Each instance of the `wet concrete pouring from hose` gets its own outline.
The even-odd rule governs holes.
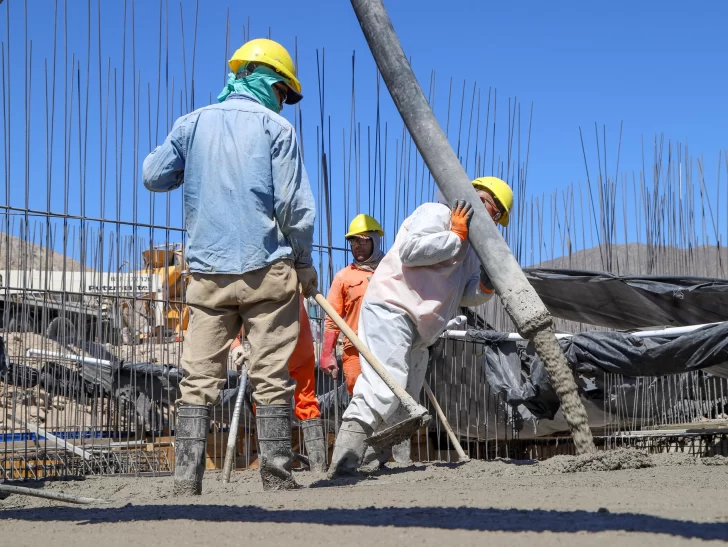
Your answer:
[[[538,354],[541,358],[548,373],[551,382],[559,397],[563,414],[569,424],[574,443],[579,454],[592,453],[595,449],[586,411],[580,399],[574,378],[563,353],[556,339],[552,328],[546,328],[537,333],[532,339],[533,343]]]

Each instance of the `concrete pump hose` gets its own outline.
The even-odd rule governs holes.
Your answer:
[[[576,383],[553,332],[550,314],[526,278],[503,238],[484,208],[475,206],[469,232],[469,240],[490,278],[508,313],[522,336],[531,340],[543,362],[558,395],[578,453],[594,452],[595,448],[585,408],[579,397]],[[381,0],[350,0],[381,74],[400,113],[418,149],[440,189],[451,204],[456,200],[466,200],[473,204],[481,203],[470,181],[437,121],[413,73]]]

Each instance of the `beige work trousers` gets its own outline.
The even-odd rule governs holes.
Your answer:
[[[264,268],[240,275],[193,273],[187,289],[187,302],[190,311],[182,358],[184,377],[180,384],[181,398],[177,401],[183,404],[216,405],[226,381],[228,357],[231,344],[243,325],[251,348],[248,375],[255,392],[254,397],[258,404],[285,404],[290,402],[294,391],[288,370],[288,362],[295,348],[299,331],[299,310],[298,279],[291,260],[282,260]]]

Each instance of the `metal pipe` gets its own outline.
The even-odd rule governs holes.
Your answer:
[[[92,459],[92,454],[82,448],[75,445],[48,432],[44,429],[40,427],[17,418],[16,416],[12,415],[11,418],[17,423],[29,431],[36,434],[37,437],[42,437],[49,442],[54,444],[60,448],[73,453],[87,461]]]
[[[77,504],[100,504],[109,503],[105,500],[92,498],[74,496],[67,494],[54,492],[40,491],[26,487],[14,486],[7,484],[0,484],[0,494],[11,495],[9,494],[23,495]]]
[[[704,327],[719,325],[723,323],[711,323],[697,325],[665,328],[663,329],[628,332],[627,333],[616,331],[620,334],[626,334],[636,338],[644,339],[662,337],[674,337],[693,332]],[[455,340],[478,341],[472,339],[468,334],[469,331],[457,330],[450,330],[443,333],[442,337]],[[526,339],[517,333],[509,333],[505,340],[510,341],[526,341]],[[571,338],[575,334],[567,333],[558,333],[555,335],[557,339]]]
[[[470,243],[487,272],[506,310],[522,336],[531,339],[542,359],[561,402],[564,415],[569,425],[578,454],[596,451],[588,424],[586,411],[580,399],[573,376],[553,334],[551,316],[533,288],[528,282],[506,243],[483,207],[475,207],[470,229]],[[451,204],[460,199],[475,204],[480,202],[468,176],[459,161],[435,117],[415,77],[381,0],[350,0],[381,74],[411,136],[440,189]]]
[[[222,479],[223,483],[229,483],[230,476],[235,459],[235,454],[237,438],[239,426],[239,419],[241,414],[247,383],[247,370],[244,364],[241,369],[238,387],[238,392],[236,398],[233,414],[228,435],[228,439],[223,468]]]
[[[63,354],[63,353],[47,351],[38,349],[28,349],[26,352],[26,357],[37,357],[52,358],[68,360],[78,363],[93,365],[112,365],[111,361],[93,358],[72,354]]]

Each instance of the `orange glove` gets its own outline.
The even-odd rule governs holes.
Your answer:
[[[494,287],[490,279],[482,265],[480,267],[480,287],[483,292],[487,294],[492,294],[494,291]]]
[[[451,219],[451,231],[454,233],[463,241],[468,238],[469,225],[473,215],[473,210],[472,206],[469,202],[462,200],[458,200],[452,208]]]

